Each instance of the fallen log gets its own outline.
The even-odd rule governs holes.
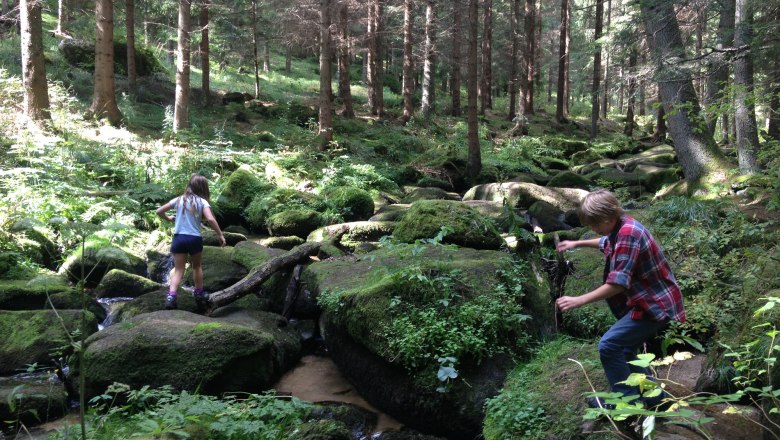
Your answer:
[[[253,291],[261,284],[279,270],[285,269],[293,266],[307,259],[311,256],[317,254],[321,246],[329,242],[307,242],[277,257],[273,258],[262,265],[253,270],[246,276],[235,284],[222,290],[212,293],[208,300],[206,313],[209,315],[218,308],[224,306],[233,302]]]

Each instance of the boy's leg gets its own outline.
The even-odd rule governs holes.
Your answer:
[[[601,339],[598,346],[601,362],[608,380],[613,391],[620,392],[625,395],[639,395],[638,388],[619,383],[627,379],[634,367],[626,362],[636,359],[636,350],[641,344],[654,336],[656,332],[666,326],[666,323],[646,320],[634,320],[627,314],[615,323],[604,335]]]

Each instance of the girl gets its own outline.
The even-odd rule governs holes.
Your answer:
[[[208,296],[203,290],[203,275],[201,260],[203,245],[200,228],[203,217],[218,235],[221,247],[225,245],[225,238],[212,212],[209,201],[210,193],[207,179],[199,175],[192,175],[183,195],[172,200],[156,210],[157,215],[166,221],[175,221],[174,234],[171,246],[171,252],[174,258],[174,273],[171,277],[169,290],[165,302],[165,309],[177,309],[177,289],[183,278],[187,256],[190,255],[190,262],[193,272],[195,287],[193,294],[198,310],[204,310],[207,304]],[[165,212],[176,209],[175,217],[168,216]]]

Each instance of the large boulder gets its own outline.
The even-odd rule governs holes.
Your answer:
[[[564,213],[559,209],[551,204],[544,201],[537,201],[528,208],[528,215],[531,220],[531,225],[541,228],[544,232],[568,229],[571,227],[563,222]]]
[[[34,278],[22,280],[4,280],[0,281],[0,310],[27,310],[42,309],[47,307],[47,294],[52,295],[64,293],[69,295],[73,290],[64,277],[57,275],[40,275]]]
[[[404,216],[409,209],[411,205],[409,204],[389,204],[379,208],[373,216],[368,220],[373,221],[397,221]]]
[[[311,209],[305,208],[287,210],[274,214],[266,220],[268,231],[271,236],[293,236],[306,237],[310,233],[321,226],[324,220],[321,214]]]
[[[33,375],[25,375],[25,377],[0,377],[0,438],[4,438],[2,432],[14,431],[20,427],[16,423],[24,424],[27,428],[60,418],[68,412],[67,394],[62,384],[53,383],[49,372],[40,372]]]
[[[299,360],[301,347],[299,338],[287,325],[287,321],[280,316],[267,313],[235,310],[231,313],[217,317],[206,317],[178,310],[147,313],[110,327],[90,337],[86,342],[83,367],[79,373],[85,377],[87,397],[100,394],[113,382],[121,382],[137,388],[147,385],[154,387],[170,385],[177,389],[193,391],[215,395],[236,391],[254,393],[269,389],[278,377]]]
[[[423,200],[413,204],[409,211],[399,222],[393,233],[393,237],[402,242],[410,243],[420,239],[430,239],[436,237],[443,226],[451,231],[443,238],[443,242],[478,249],[498,249],[503,242],[493,221],[461,202],[442,200]]]
[[[397,223],[389,221],[359,221],[326,226],[318,229],[309,234],[306,241],[322,242],[338,234],[342,234],[337,244],[353,251],[365,243],[377,243],[382,237],[392,235]]]
[[[35,219],[26,218],[16,221],[11,227],[9,231],[18,234],[23,234],[28,239],[24,247],[25,254],[34,261],[49,269],[55,270],[60,258],[60,254],[59,249],[54,242],[54,233],[45,224]]]
[[[244,210],[249,204],[251,200],[259,194],[263,194],[271,190],[271,185],[266,182],[248,165],[242,165],[228,176],[227,181],[222,191],[217,198],[214,205],[215,209],[215,213],[220,226],[244,224],[245,221],[243,215]]]
[[[539,334],[529,315],[537,314],[553,321],[547,293],[529,265],[514,266],[510,255],[503,252],[441,246],[400,245],[358,257],[345,257],[311,264],[302,275],[302,280],[326,310],[326,316],[322,321],[322,330],[329,352],[340,369],[367,400],[409,426],[455,439],[472,438],[480,431],[484,400],[497,393],[512,362],[509,356],[501,355],[501,351],[524,351],[530,347],[527,343]],[[445,375],[453,372],[449,367],[457,370],[458,378],[447,380]],[[516,320],[520,310],[525,310],[527,317]],[[504,290],[510,286],[518,290]]]
[[[326,203],[340,213],[344,220],[348,222],[367,219],[374,214],[374,202],[371,194],[367,191],[359,188],[347,186],[327,188],[322,194],[324,196]]]
[[[74,282],[79,282],[83,274],[87,287],[95,287],[107,272],[113,269],[120,269],[126,272],[142,276],[146,276],[147,266],[143,259],[130,253],[123,249],[100,241],[86,244],[83,255],[80,248],[68,256],[60,268],[59,273],[64,275]]]
[[[268,225],[270,217],[281,212],[289,210],[296,210],[321,211],[324,207],[324,203],[322,198],[315,194],[287,188],[279,188],[267,193],[261,193],[252,198],[250,203],[244,211],[244,216],[250,228],[258,232],[264,231]]]
[[[587,190],[594,185],[593,181],[571,171],[566,170],[559,173],[552,177],[546,186],[560,188],[578,188]]]
[[[143,294],[159,290],[164,286],[147,278],[125,272],[119,269],[113,269],[106,274],[92,294],[97,298],[137,297]]]
[[[506,207],[500,202],[481,200],[470,200],[462,202],[467,206],[475,210],[487,218],[492,219],[501,232],[508,232],[512,226],[530,231],[532,229],[525,217],[520,211],[511,207]]]
[[[551,204],[564,211],[576,208],[584,196],[589,192],[578,188],[551,188],[525,182],[505,182],[503,183],[493,183],[480,185],[473,187],[463,196],[463,200],[487,200],[501,202],[506,198],[510,205],[519,208],[528,208],[536,201],[541,200]]]
[[[233,248],[227,247],[218,247],[204,246],[202,254],[203,282],[203,288],[208,292],[213,292],[221,290],[234,284],[248,274],[248,270],[243,266],[233,261]],[[193,285],[192,270],[189,266],[185,272],[184,279],[188,285]]]
[[[62,346],[70,346],[69,337],[65,329],[69,332],[79,329],[81,324],[82,310],[58,310],[8,311],[0,310],[0,332],[3,336],[0,340],[0,375],[9,375],[24,370],[29,364],[50,365],[53,353],[63,350]],[[87,311],[85,318],[85,327],[80,329],[83,335],[88,335],[97,331],[97,321],[92,313]]]
[[[406,194],[401,203],[405,204],[411,204],[420,200],[460,200],[460,196],[457,195],[457,193],[449,192],[437,187],[403,187]]]

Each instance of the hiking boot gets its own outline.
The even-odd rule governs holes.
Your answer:
[[[596,397],[589,397],[586,399],[587,405],[591,408],[601,408],[609,410],[613,410],[617,407],[613,404],[605,403],[603,399]]]
[[[199,312],[204,312],[207,310],[208,306],[209,295],[201,290],[193,292],[193,296],[195,300],[196,306],[196,310]]]
[[[165,302],[165,306],[164,306],[166,310],[172,310],[177,309],[177,296],[175,295],[170,295],[170,294],[166,296]]]

